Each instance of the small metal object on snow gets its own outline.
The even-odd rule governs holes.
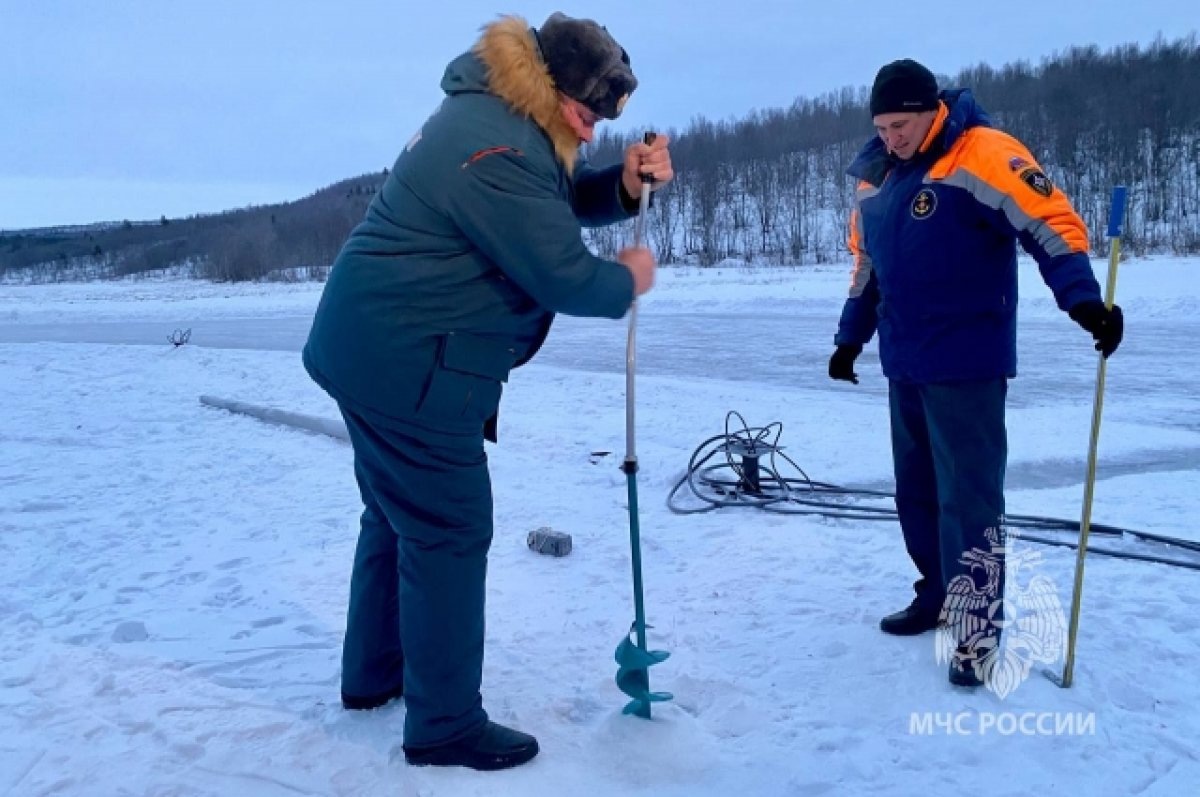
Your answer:
[[[554,530],[548,527],[541,527],[529,533],[527,539],[528,547],[537,553],[559,557],[566,556],[572,549],[572,539],[569,534]]]

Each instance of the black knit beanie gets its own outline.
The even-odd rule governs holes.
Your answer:
[[[575,19],[556,11],[534,32],[544,61],[557,89],[604,118],[614,119],[619,116],[628,97],[639,85],[632,71],[628,55],[603,26],[589,19]]]
[[[938,88],[936,78],[930,70],[912,59],[901,59],[888,64],[880,69],[873,84],[870,96],[870,112],[873,117],[881,114],[899,112],[913,112],[935,110],[938,106]]]

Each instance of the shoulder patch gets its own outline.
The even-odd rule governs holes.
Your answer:
[[[488,156],[508,152],[512,153],[519,157],[523,157],[523,153],[518,149],[508,146],[494,146],[477,151],[466,161],[459,167],[464,169],[471,165]]]
[[[937,195],[931,188],[923,188],[917,193],[912,202],[910,211],[913,218],[920,220],[926,219],[933,214],[936,209],[937,203]]]
[[[1018,173],[1018,177],[1030,187],[1034,191],[1040,195],[1048,198],[1054,190],[1054,185],[1048,176],[1038,168],[1033,166],[1027,166]]]

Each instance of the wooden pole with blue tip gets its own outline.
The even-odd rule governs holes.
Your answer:
[[[651,703],[672,699],[670,693],[650,691],[648,668],[666,659],[670,654],[665,651],[647,649],[642,574],[639,517],[636,475],[638,469],[635,433],[635,392],[637,303],[636,297],[629,311],[629,324],[626,357],[626,453],[622,468],[627,478],[628,503],[635,612],[635,619],[630,630],[614,652],[618,667],[616,678],[617,686],[631,699],[622,712],[647,719],[651,718]],[[634,230],[634,246],[645,246],[645,228],[653,178],[650,174],[641,174],[643,184]],[[655,134],[648,131],[643,140],[648,145],[655,141]]]
[[[1062,675],[1056,681],[1061,688],[1068,688],[1072,685],[1076,643],[1079,624],[1086,556],[1089,535],[1096,473],[1098,441],[1101,421],[1106,374],[1106,357],[1100,352],[1093,406],[1092,423],[1075,576],[1066,654]],[[1116,186],[1113,191],[1107,235],[1110,239],[1109,265],[1104,302],[1110,311],[1114,304],[1121,236],[1127,192],[1125,186]]]

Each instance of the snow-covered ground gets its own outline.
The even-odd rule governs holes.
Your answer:
[[[847,273],[833,269],[669,270],[642,305],[638,391],[639,492],[650,644],[673,655],[650,673],[652,686],[676,694],[649,722],[622,715],[612,653],[633,619],[625,480],[617,466],[624,447],[624,323],[560,318],[542,357],[512,375],[501,414],[500,446],[489,447],[496,498],[496,536],[490,565],[485,704],[495,718],[538,735],[544,751],[532,764],[504,773],[408,768],[398,754],[404,702],[370,713],[346,713],[338,705],[338,657],[359,508],[349,448],[335,439],[288,430],[200,406],[204,393],[332,418],[336,408],[305,376],[296,353],[321,287],[310,285],[221,286],[175,281],[0,288],[0,793],[19,795],[729,795],[1036,793],[1191,795],[1200,793],[1200,596],[1198,571],[1103,557],[1089,558],[1073,688],[1064,691],[1034,671],[1007,697],[951,688],[929,637],[894,639],[877,631],[877,618],[908,603],[913,574],[896,525],[728,510],[686,517],[669,513],[664,500],[699,442],[722,431],[727,410],[739,410],[751,424],[784,423],[781,442],[814,480],[882,488],[891,484],[884,385],[872,348],[861,361],[859,386],[832,383],[823,375]],[[1116,293],[1127,314],[1128,339],[1109,364],[1094,521],[1200,540],[1200,260],[1159,258],[1124,263]],[[1085,334],[1055,310],[1033,267],[1022,265],[1022,375],[1012,383],[1009,511],[1076,519],[1080,512],[1096,359]],[[1043,555],[1037,569],[1069,607],[1075,560],[1072,550],[1018,543]],[[571,533],[575,551],[561,560],[537,555],[524,546],[527,532],[543,525]],[[194,327],[193,342],[176,350],[164,340],[174,327]],[[1095,543],[1155,554],[1175,552],[1096,538]]]

